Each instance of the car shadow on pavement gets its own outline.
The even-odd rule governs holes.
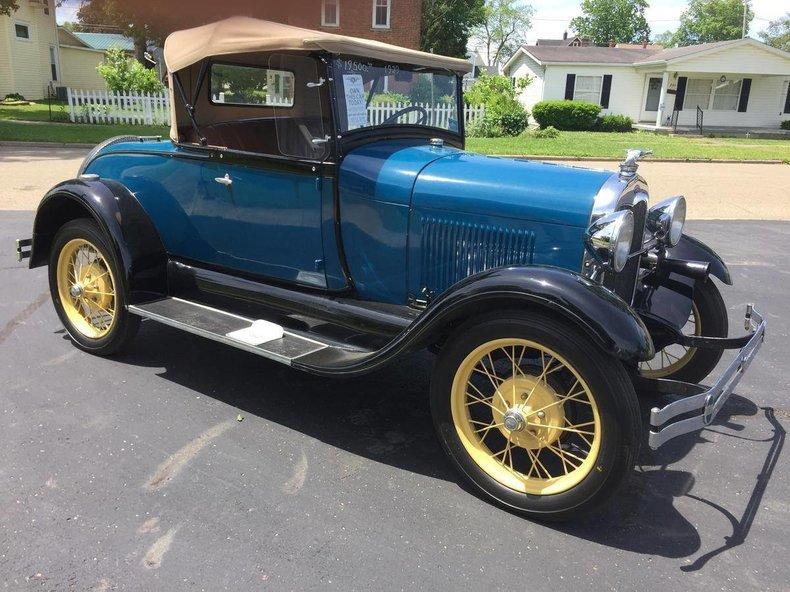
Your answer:
[[[426,352],[416,353],[396,364],[362,377],[335,379],[314,376],[153,322],[146,322],[130,350],[116,359],[122,363],[148,367],[165,367],[159,376],[194,391],[349,452],[391,466],[459,484],[471,494],[478,495],[455,475],[434,435],[427,395],[434,356]],[[706,552],[683,570],[700,569],[711,557],[745,541],[784,442],[784,430],[769,409],[763,411],[774,435],[762,441],[772,443],[744,515],[740,519],[715,502],[693,495],[694,475],[670,467],[697,447],[709,442],[708,431],[676,438],[658,451],[651,451],[644,441],[636,472],[615,503],[581,522],[544,525],[557,531],[605,545],[637,553],[674,558],[688,558],[701,548],[701,537],[691,520],[677,509],[675,501],[684,495],[719,511],[734,531],[721,548]],[[714,430],[727,427],[720,437],[736,437],[745,428],[735,418],[756,415],[760,410],[751,401],[734,394],[723,408]],[[651,401],[646,401],[643,413],[647,414]]]

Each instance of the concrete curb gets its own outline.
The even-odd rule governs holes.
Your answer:
[[[63,148],[88,149],[92,148],[97,144],[81,143],[51,142],[36,142],[14,141],[0,141],[0,147],[36,148]]]
[[[673,163],[677,164],[688,163],[743,164],[788,164],[784,161],[776,159],[748,160],[716,159],[705,159],[697,158],[683,159],[659,158],[648,157],[643,162]],[[505,158],[525,159],[547,161],[607,162],[622,162],[621,158],[605,157],[584,157],[562,156],[528,155],[487,154],[486,156],[493,156]],[[92,148],[97,144],[81,143],[41,142],[9,141],[0,141],[0,147],[55,148],[72,148],[79,149]]]

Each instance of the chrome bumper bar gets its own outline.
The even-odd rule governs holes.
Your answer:
[[[16,239],[16,249],[17,261],[20,262],[24,259],[31,257],[31,252],[30,248],[32,245],[32,239]]]
[[[684,383],[673,383],[673,381],[663,381],[668,384],[665,390],[671,391],[673,384],[679,387],[675,394],[687,394],[690,387],[702,391],[659,408],[652,408],[650,416],[651,429],[648,442],[651,449],[655,450],[675,437],[700,430],[711,424],[736,387],[748,367],[756,355],[764,340],[766,323],[762,316],[751,305],[747,305],[744,324],[747,331],[753,331],[751,338],[738,352],[735,358],[711,388],[705,389]],[[702,409],[701,414],[664,425],[674,418]]]

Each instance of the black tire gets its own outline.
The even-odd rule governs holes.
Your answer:
[[[717,337],[726,337],[728,333],[728,319],[726,306],[716,284],[710,278],[705,281],[696,283],[693,296],[694,307],[698,313],[701,326],[700,334],[704,336]],[[688,350],[688,357],[682,356],[683,361],[676,370],[672,370],[672,366],[667,367],[665,372],[647,372],[648,376],[694,383],[701,383],[713,371],[723,354],[723,350],[711,349],[693,348]],[[644,373],[645,366],[643,363],[642,368]]]
[[[115,252],[104,235],[92,220],[84,219],[77,219],[64,224],[55,235],[49,261],[49,276],[50,292],[56,312],[73,342],[78,348],[96,355],[107,356],[121,351],[135,337],[140,325],[140,318],[129,314],[126,307],[128,301]],[[94,245],[109,266],[115,281],[115,319],[107,334],[97,338],[88,337],[79,330],[67,315],[58,290],[58,264],[60,253],[68,243],[76,239],[82,239]]]
[[[641,426],[638,402],[629,376],[619,361],[601,350],[595,343],[568,324],[543,314],[526,314],[522,312],[505,312],[468,323],[459,329],[443,348],[436,364],[431,385],[431,407],[435,428],[446,453],[464,478],[493,501],[535,519],[558,521],[584,516],[612,498],[631,473],[639,450]],[[588,385],[597,405],[600,416],[600,445],[594,465],[578,484],[563,492],[537,495],[507,487],[480,467],[464,446],[453,418],[451,394],[456,373],[470,354],[483,344],[504,338],[524,339],[549,348],[571,364]]]

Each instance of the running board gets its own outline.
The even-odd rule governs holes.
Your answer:
[[[177,298],[167,298],[153,302],[128,306],[128,312],[149,319],[240,349],[289,365],[299,358],[330,348],[339,350],[337,346],[321,342],[287,330],[268,321],[247,318],[197,303]]]

